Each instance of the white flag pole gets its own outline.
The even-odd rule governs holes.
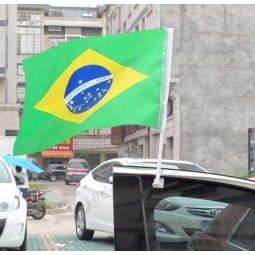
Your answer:
[[[172,53],[173,33],[173,29],[165,28],[166,38],[164,47],[163,58],[163,62],[162,83],[163,85],[161,91],[161,96],[163,99],[163,105],[161,105],[160,116],[161,114],[161,123],[159,143],[158,156],[157,169],[156,176],[152,185],[155,188],[163,188],[164,183],[164,179],[160,178],[161,174],[161,166],[163,150],[164,141],[164,137],[166,128],[167,110],[167,105],[170,88],[171,63],[172,57]]]

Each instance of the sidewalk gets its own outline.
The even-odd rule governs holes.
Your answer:
[[[46,205],[47,214],[58,214],[66,212],[68,212],[72,209],[71,208],[68,202],[63,200],[62,200],[58,197],[50,190],[44,190],[46,191],[45,195]]]

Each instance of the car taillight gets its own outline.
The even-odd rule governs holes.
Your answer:
[[[76,172],[83,173],[89,173],[89,169],[85,169],[75,168],[69,168],[65,171],[68,173],[78,173]]]

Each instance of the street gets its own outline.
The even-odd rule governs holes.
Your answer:
[[[75,193],[75,184],[65,185],[64,181],[51,182],[45,181],[41,181],[47,183],[52,192],[60,199],[69,203],[70,207],[68,211],[62,213],[52,214],[47,213],[45,217],[41,220],[35,220],[28,216],[28,232],[27,251],[80,251],[84,250],[89,251],[114,251],[113,238],[105,233],[99,232],[95,232],[94,238],[90,241],[83,241],[79,240],[76,236],[75,229],[74,216],[73,209],[74,211]]]

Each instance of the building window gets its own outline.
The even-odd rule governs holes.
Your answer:
[[[126,32],[126,20],[123,24],[123,32]]]
[[[128,5],[128,16],[129,18],[132,14],[132,10],[131,7],[132,9],[131,5]]]
[[[122,21],[121,16],[122,12],[121,11],[121,4],[118,9],[118,33],[120,33],[121,29],[121,19]]]
[[[17,25],[20,26],[36,26],[40,27],[42,23],[42,19],[41,14],[35,14],[28,12],[19,11],[18,14]]]
[[[25,85],[25,76],[22,64],[17,64],[17,81],[18,85],[23,86]]]
[[[65,41],[65,39],[63,38],[50,38],[50,47],[54,47],[61,43]]]
[[[18,24],[17,33],[17,48],[18,46],[17,52],[20,54],[35,54],[41,52],[41,36],[42,32],[41,25],[42,18],[40,14],[34,14],[27,12],[19,12],[18,15],[17,26]]]
[[[18,34],[18,53],[23,54],[33,54],[40,53],[41,49],[41,35],[31,34]]]
[[[58,17],[62,17],[62,11],[61,7],[54,7],[53,5],[52,9],[49,10],[49,16]]]
[[[142,24],[141,27],[142,25],[141,30],[145,30],[145,18],[143,18],[142,20]]]
[[[149,17],[151,14],[153,10],[152,4],[149,4],[147,5],[148,11],[146,16]]]
[[[22,103],[24,102],[25,94],[25,77],[22,64],[17,64],[17,103]]]
[[[169,154],[171,160],[172,159],[174,158],[174,137],[170,137],[169,140],[170,156]]]
[[[75,39],[81,38],[81,35],[65,35],[65,41],[69,41]]]
[[[5,130],[5,136],[17,136],[18,132],[18,130]]]
[[[167,117],[169,117],[173,115],[173,99],[169,97],[168,96],[167,110]]]

